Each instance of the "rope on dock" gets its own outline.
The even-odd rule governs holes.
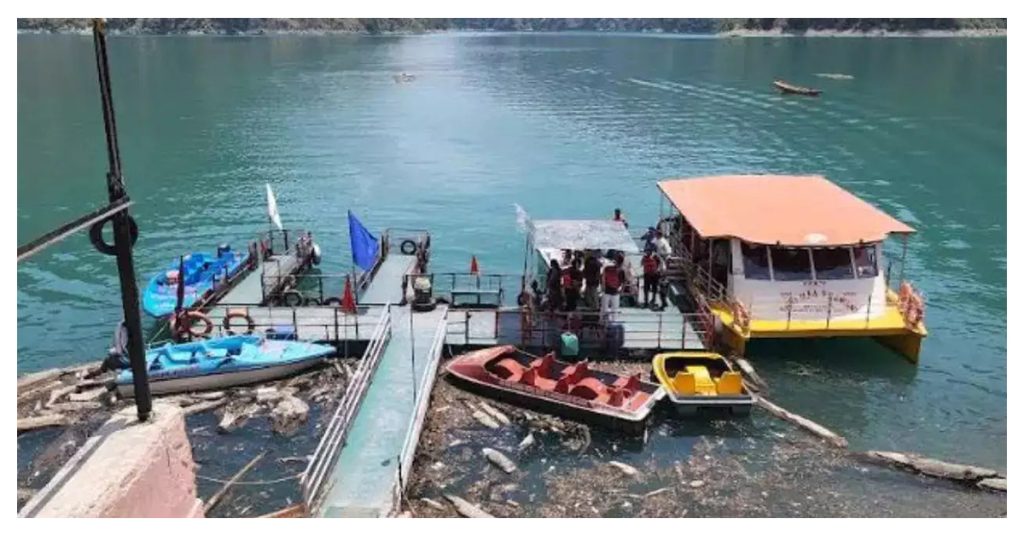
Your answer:
[[[303,473],[297,473],[292,475],[272,480],[250,481],[235,481],[231,484],[234,486],[245,485],[271,485],[296,479],[302,476]],[[197,479],[207,481],[224,484],[226,484],[231,481],[212,477],[209,477],[197,474],[195,475]]]

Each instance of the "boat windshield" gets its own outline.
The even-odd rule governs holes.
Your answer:
[[[809,280],[813,280],[810,257],[810,252],[805,248],[771,247],[771,257],[774,276],[774,280],[779,281],[788,281]]]
[[[854,271],[852,266],[850,249],[847,247],[837,247],[835,248],[815,248],[811,250],[814,262],[815,278],[821,280],[854,279]]]
[[[769,263],[769,256],[767,246],[747,243],[743,242],[741,245],[744,267],[745,279],[764,280],[771,280],[771,273]]]

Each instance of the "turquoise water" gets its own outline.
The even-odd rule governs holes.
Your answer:
[[[428,227],[434,235],[434,267],[461,271],[475,253],[485,273],[521,270],[522,240],[515,227],[513,201],[537,217],[606,217],[619,206],[636,226],[655,219],[660,205],[654,182],[667,177],[740,172],[822,173],[919,229],[909,248],[907,274],[927,295],[929,335],[916,368],[871,342],[755,343],[748,353],[771,382],[774,401],[845,433],[855,448],[890,448],[1006,467],[1006,39],[719,39],[615,35],[443,34],[406,37],[114,37],[109,43],[125,173],[141,231],[136,260],[141,279],[180,253],[229,240],[241,243],[266,227],[262,183],[273,184],[286,225],[314,229],[326,256],[325,272],[348,269],[346,209],[353,209],[369,227]],[[18,39],[18,239],[19,243],[104,202],[105,155],[90,37],[20,35]],[[101,356],[120,313],[115,265],[78,236],[18,266],[18,370],[22,372]],[[825,90],[820,99],[781,98],[769,86],[775,76]],[[412,83],[395,83],[394,73],[415,73]],[[817,77],[816,73],[852,74],[848,81]]]

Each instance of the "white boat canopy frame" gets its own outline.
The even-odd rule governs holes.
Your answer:
[[[549,249],[566,250],[617,250],[629,254],[639,254],[639,248],[622,222],[607,220],[533,220],[532,225],[531,240],[533,247],[539,250]]]

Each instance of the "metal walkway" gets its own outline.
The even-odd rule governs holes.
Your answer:
[[[232,305],[261,305],[265,298],[264,289],[272,290],[281,286],[286,277],[297,272],[300,267],[299,259],[295,255],[287,254],[283,255],[276,255],[264,261],[260,267],[246,275],[244,279],[217,302]]]
[[[374,304],[379,305],[387,303],[396,304],[402,302],[402,282],[405,276],[414,268],[416,261],[416,256],[396,253],[388,254],[381,263],[368,287],[357,298],[358,304]]]
[[[357,412],[349,428],[337,459],[326,479],[326,493],[323,501],[313,505],[315,515],[321,517],[380,517],[390,514],[398,498],[400,482],[407,480],[443,345],[447,323],[447,307],[442,306],[429,313],[412,313],[409,307],[391,306],[391,334]],[[393,274],[378,280],[400,289]]]

